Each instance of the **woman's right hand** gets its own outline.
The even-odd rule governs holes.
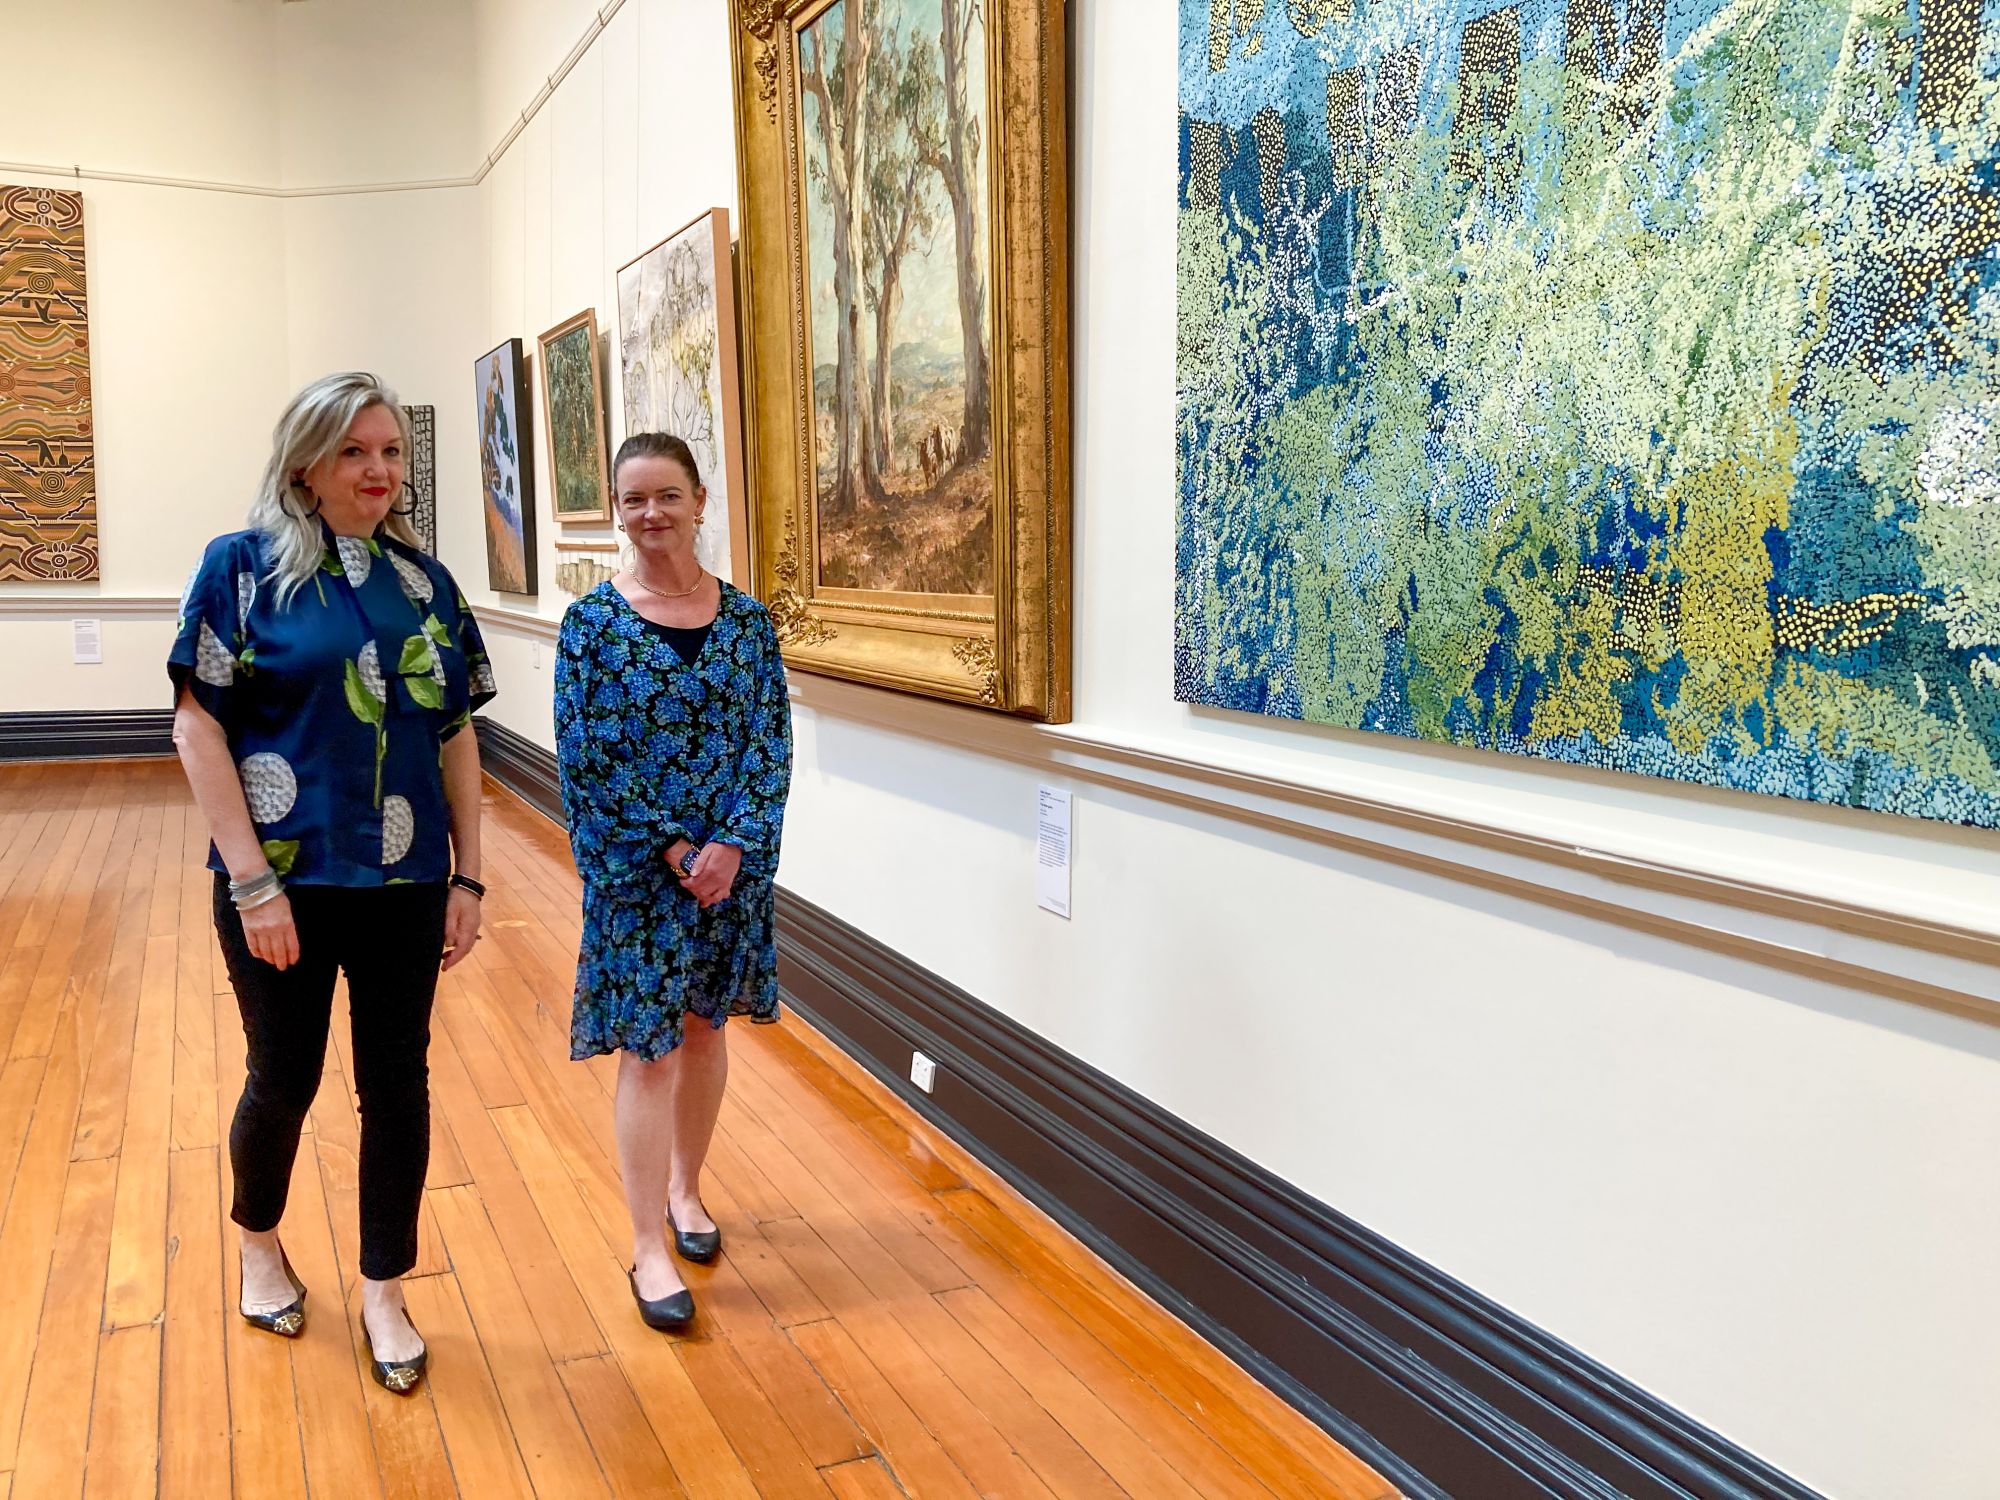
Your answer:
[[[288,896],[282,893],[240,913],[245,939],[251,953],[282,972],[299,960],[299,944],[293,915]]]

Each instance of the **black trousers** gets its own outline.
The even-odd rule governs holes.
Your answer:
[[[300,961],[282,972],[250,953],[223,875],[216,876],[213,901],[216,927],[239,1005],[247,1044],[247,1078],[230,1131],[234,1222],[255,1232],[276,1228],[283,1215],[302,1125],[317,1093],[327,1047],[336,971],[347,975],[354,1077],[361,1117],[359,1174],[361,1275],[387,1281],[408,1272],[416,1263],[418,1214],[427,1171],[430,1136],[427,1056],[430,1018],[441,958],[448,887],[442,883],[360,888],[293,886],[288,891],[300,945]]]

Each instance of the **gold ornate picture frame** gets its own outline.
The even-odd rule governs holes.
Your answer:
[[[1063,0],[733,0],[741,238],[738,251],[747,437],[751,462],[755,592],[768,604],[791,666],[1057,723],[1070,718],[1071,578],[1067,72]]]

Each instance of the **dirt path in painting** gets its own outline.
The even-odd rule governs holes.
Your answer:
[[[891,475],[886,504],[863,499],[847,514],[836,514],[823,507],[820,522],[820,569],[822,586],[951,594],[988,594],[992,587],[992,497],[989,460],[949,471],[932,489],[924,490],[920,474]]]

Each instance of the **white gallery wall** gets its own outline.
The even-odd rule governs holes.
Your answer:
[[[1856,911],[1992,932],[2000,927],[2000,843],[1980,834],[1181,707],[1171,698],[1176,42],[1163,0],[1074,3],[1076,725],[1048,730],[797,675],[798,761],[783,883],[1830,1495],[1989,1495],[2000,1466],[2000,1283],[1989,1271],[2000,1228],[2000,975],[1972,946],[1881,937]],[[602,10],[582,0],[465,0],[429,38],[432,118],[330,144],[266,98],[274,47],[257,25],[333,24],[331,6],[200,0],[187,46],[234,59],[241,90],[174,91],[175,108],[227,117],[69,127],[0,110],[0,160],[71,160],[88,151],[194,177],[236,171],[283,183],[461,181],[521,125],[477,187],[271,200],[87,182],[107,597],[174,593],[195,539],[236,524],[282,397],[321,368],[366,363],[438,407],[441,551],[485,616],[502,690],[491,717],[550,746],[549,634],[561,611],[544,442],[537,432],[541,593],[529,600],[485,590],[468,364],[504,336],[524,340],[589,305],[615,331],[615,267],[713,204],[736,208],[727,11],[723,0],[624,0],[580,53]],[[0,587],[0,707],[157,707],[165,623],[125,667],[69,668],[67,623],[7,615],[24,586]],[[1032,837],[1037,785],[1076,792],[1073,920],[1036,910]],[[97,46],[123,97],[141,98],[146,65],[173,37],[104,23]],[[273,111],[293,125],[256,142],[238,134]]]

